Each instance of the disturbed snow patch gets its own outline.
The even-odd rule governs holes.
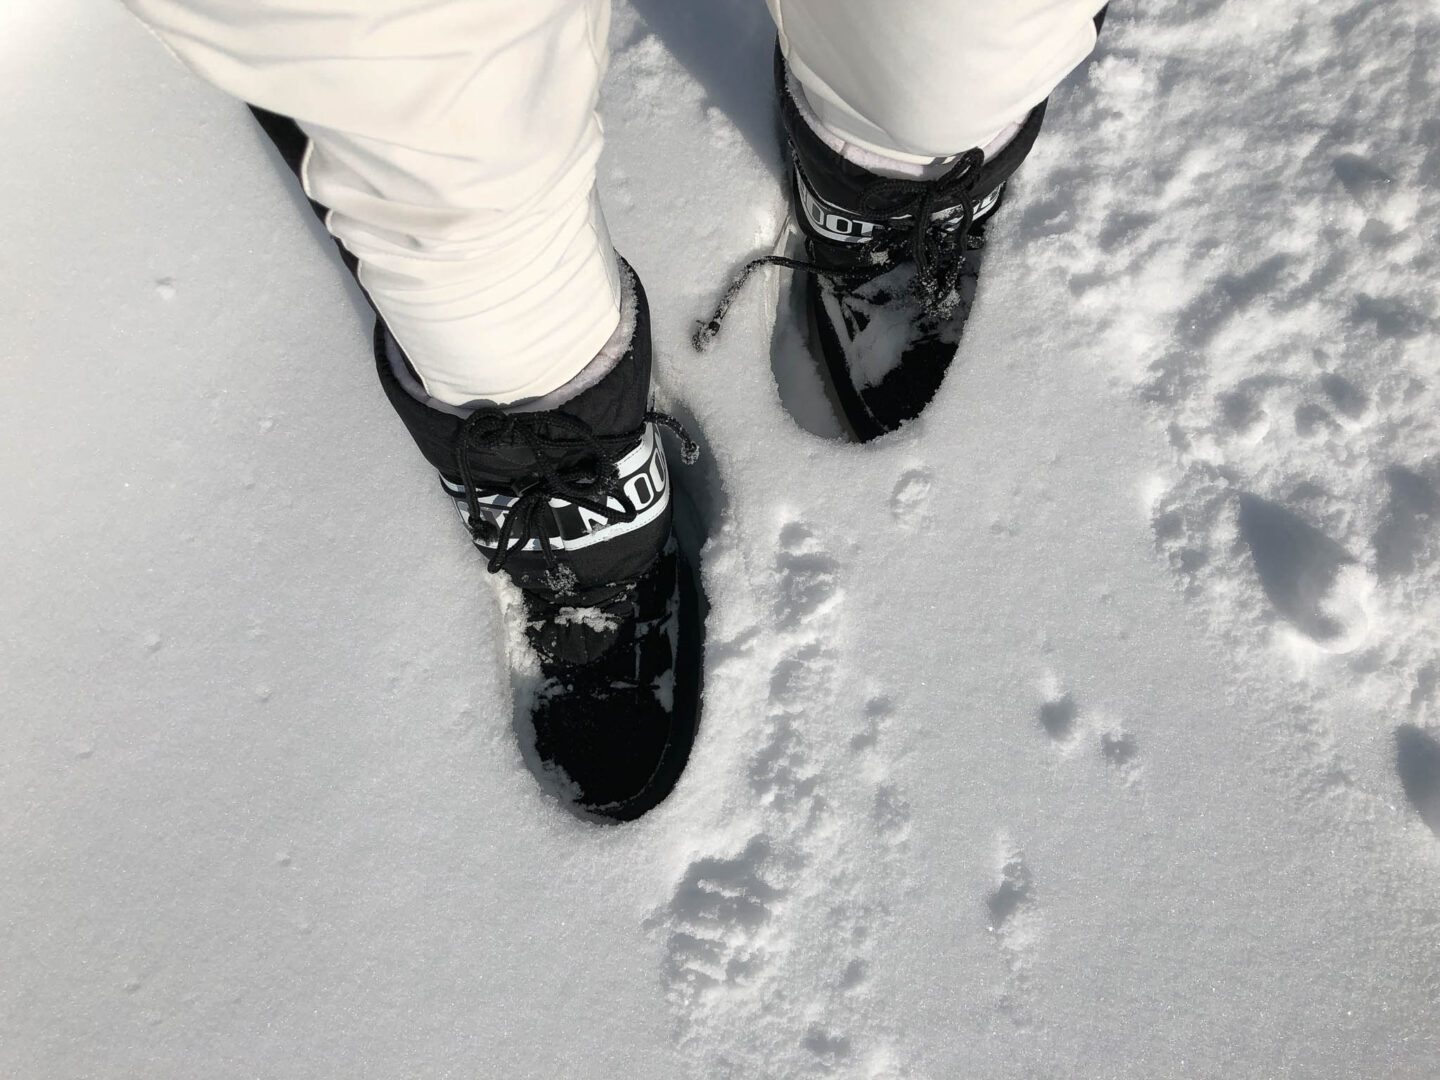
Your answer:
[[[1170,444],[1172,467],[1146,494],[1157,550],[1231,656],[1247,693],[1273,697],[1305,791],[1343,793],[1342,817],[1366,818],[1398,796],[1399,774],[1375,755],[1376,738],[1403,718],[1434,719],[1431,694],[1416,694],[1440,657],[1440,434],[1435,357],[1440,354],[1432,238],[1440,229],[1440,192],[1435,187],[1437,86],[1417,82],[1407,56],[1440,45],[1440,16],[1418,6],[1401,10],[1356,4],[1345,10],[1289,7],[1243,19],[1197,19],[1176,7],[1115,25],[1087,83],[1060,95],[1067,122],[1035,148],[1025,183],[1043,194],[1028,205],[1020,229],[1049,273],[1064,277],[1075,306],[1065,315],[1093,339],[1118,388],[1143,400]],[[1175,146],[1175,133],[1201,126],[1217,137]],[[1180,94],[1204,70],[1216,94]]]

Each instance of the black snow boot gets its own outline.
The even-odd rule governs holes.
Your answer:
[[[687,762],[699,720],[703,625],[696,572],[675,543],[669,470],[657,428],[668,427],[680,438],[683,459],[692,460],[699,450],[673,419],[649,410],[651,347],[648,308],[642,286],[628,265],[621,265],[634,325],[628,350],[602,379],[552,411],[484,408],[465,416],[427,402],[419,379],[377,313],[374,343],[378,374],[387,396],[427,460],[435,467],[492,574],[504,571],[519,591],[524,640],[511,642],[510,657],[516,701],[515,725],[527,760],[542,783],[581,816],[611,822],[636,819],[670,794]],[[251,105],[255,118],[298,179],[309,140],[293,119]],[[357,261],[337,240],[342,261],[358,282]],[[328,208],[310,199],[311,208],[324,225]]]
[[[552,411],[482,408],[463,418],[416,399],[401,351],[382,323],[377,321],[375,345],[378,372],[387,394],[427,460],[436,467],[490,573],[505,572],[523,604],[523,641],[511,642],[518,731],[527,760],[545,787],[583,817],[609,821],[633,820],[662,801],[674,787],[687,761],[698,723],[701,684],[699,595],[694,571],[678,548],[672,526],[671,482],[658,428],[667,427],[681,437],[683,456],[692,460],[697,447],[671,418],[648,410],[651,364],[649,318],[643,288],[626,266],[627,288],[633,289],[634,331],[627,352],[601,380]]]
[[[802,116],[777,49],[776,78],[782,122],[792,153],[792,213],[804,236],[810,270],[805,293],[814,344],[849,426],[860,441],[872,440],[919,415],[937,392],[956,351],[974,296],[986,224],[1001,204],[1007,181],[1028,154],[1043,123],[1044,103],[1034,109],[1012,140],[987,163],[983,151],[974,148],[960,155],[944,174],[932,180],[886,179],[850,162],[826,145]]]
[[[931,180],[885,178],[853,163],[825,144],[807,120],[790,86],[784,59],[776,49],[775,74],[781,121],[790,148],[792,216],[804,238],[804,257],[770,256],[753,261],[731,287],[713,318],[696,331],[697,348],[718,331],[719,321],[746,276],[761,265],[779,265],[807,274],[804,296],[812,343],[848,425],[860,442],[875,439],[919,415],[939,388],[955,353],[973,299],[987,222],[1001,204],[1007,181],[1030,151],[1043,121],[1044,102],[1031,112],[1014,138],[988,162],[980,148],[961,153],[943,174]]]

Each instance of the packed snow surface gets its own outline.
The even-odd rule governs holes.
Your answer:
[[[703,356],[687,340],[738,266],[782,235],[785,207],[768,72],[773,35],[759,0],[617,2],[601,190],[616,242],[646,283],[654,312],[661,402],[692,421],[707,456],[674,474],[695,506],[710,606],[704,722],[691,767],[673,798],[638,824],[606,829],[567,816],[536,785],[512,736],[501,609],[441,492],[375,385],[362,306],[246,112],[184,71],[117,6],[85,0],[12,0],[0,15],[3,259],[0,588],[0,1077],[11,1078],[760,1078],[1440,1077],[1440,689],[1440,10],[1423,0],[1117,3],[1095,58],[1056,92],[1042,138],[993,226],[978,300],[947,384],[923,419],[873,446],[843,443],[794,324],[782,272],[752,282]]]

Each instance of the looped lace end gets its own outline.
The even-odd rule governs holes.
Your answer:
[[[686,465],[693,465],[698,461],[700,454],[699,444],[692,438],[680,421],[671,415],[650,409],[644,417],[647,421],[664,427],[672,432],[681,443],[681,461]]]
[[[770,255],[751,260],[739,271],[722,296],[713,314],[708,320],[698,321],[691,340],[696,352],[703,352],[718,334],[730,307],[752,274],[762,267],[774,265],[802,271],[811,268],[813,264],[776,255]]]

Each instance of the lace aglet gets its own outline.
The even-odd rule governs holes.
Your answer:
[[[697,321],[695,330],[691,339],[692,345],[696,352],[704,352],[718,334],[721,326],[721,319],[718,314],[707,321]]]
[[[698,444],[679,421],[672,416],[651,409],[646,415],[646,420],[669,429],[681,443],[680,458],[685,465],[693,465],[700,457],[700,449]]]
[[[777,256],[767,256],[750,261],[745,265],[731,283],[722,297],[714,313],[708,321],[698,322],[691,340],[696,352],[703,352],[718,334],[729,308],[750,276],[761,266],[776,265],[794,268],[805,265]]]

